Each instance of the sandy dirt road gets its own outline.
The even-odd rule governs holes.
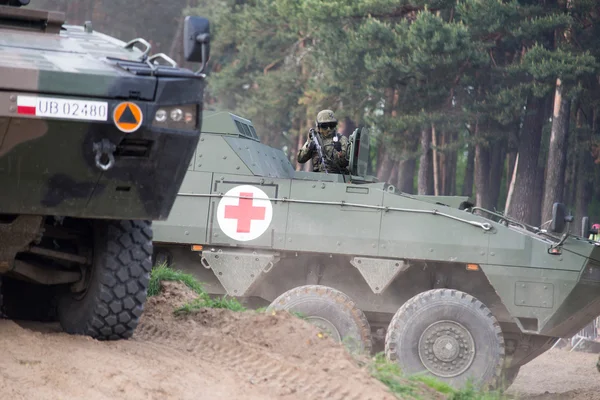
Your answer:
[[[553,350],[545,353],[521,368],[519,374],[507,393],[518,399],[529,400],[600,400],[600,374],[596,368],[597,354],[578,352],[569,352],[565,350]]]
[[[225,310],[206,310],[193,316],[175,319],[172,310],[194,296],[185,287],[166,283],[162,295],[149,299],[141,323],[131,340],[112,342],[99,342],[86,337],[66,335],[56,324],[20,323],[0,319],[0,392],[3,399],[129,399],[394,399],[386,387],[353,362],[347,352],[327,338],[323,338],[314,327],[290,315],[280,314],[233,313]]]

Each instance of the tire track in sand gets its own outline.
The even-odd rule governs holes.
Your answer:
[[[267,349],[237,338],[213,335],[195,324],[181,322],[180,329],[174,330],[171,325],[168,330],[156,325],[147,325],[142,321],[133,339],[152,344],[155,351],[171,353],[175,350],[182,354],[191,354],[201,360],[225,367],[253,385],[264,386],[275,390],[282,395],[300,394],[300,398],[346,400],[367,399],[371,400],[388,399],[395,399],[384,386],[369,377],[358,384],[355,377],[345,375],[345,371],[323,370],[319,365],[308,365],[302,362],[294,363]]]

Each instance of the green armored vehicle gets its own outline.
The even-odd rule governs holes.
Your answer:
[[[547,230],[529,226],[496,213],[474,207],[465,197],[416,196],[397,192],[394,187],[367,175],[369,136],[365,129],[356,130],[349,139],[349,175],[296,171],[282,151],[262,144],[251,121],[227,112],[205,112],[201,138],[168,220],[155,223],[155,260],[195,274],[212,294],[238,296],[253,308],[268,305],[268,310],[296,311],[354,350],[371,352],[378,338],[384,342],[386,357],[399,363],[406,373],[426,372],[460,388],[470,379],[482,386],[500,388],[512,382],[521,367],[551,347],[559,337],[569,337],[600,314],[600,250],[598,243],[568,233],[569,217],[563,204],[555,203],[553,220]]]
[[[64,13],[26,8],[30,0],[0,0],[0,195],[0,273],[2,277],[2,313],[9,318],[57,318],[66,332],[89,335],[98,339],[130,338],[137,325],[146,297],[152,253],[152,221],[168,217],[200,136],[202,102],[205,78],[203,71],[209,56],[209,23],[205,18],[187,17],[184,29],[185,60],[203,63],[198,72],[181,68],[164,54],[150,55],[151,45],[139,38],[126,43],[93,30],[91,22],[81,26],[66,25]]]

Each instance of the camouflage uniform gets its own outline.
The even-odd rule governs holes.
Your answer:
[[[325,160],[324,160],[328,173],[348,173],[347,167],[348,163],[346,157],[348,146],[348,139],[336,131],[337,121],[332,110],[323,110],[318,113],[316,121],[317,129],[322,139],[322,150]],[[321,162],[319,152],[310,135],[304,145],[299,150],[297,156],[297,161],[303,164],[312,158],[313,172],[325,172]]]

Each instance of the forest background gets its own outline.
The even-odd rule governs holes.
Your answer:
[[[310,167],[295,163],[296,150],[303,144],[319,109],[333,109],[341,122],[340,131],[347,136],[357,127],[367,127],[372,135],[371,174],[409,194],[471,195],[478,205],[538,226],[549,221],[553,202],[564,202],[576,217],[572,232],[579,232],[581,217],[588,214],[592,223],[600,221],[600,2],[593,0],[531,0],[527,1],[475,0],[169,0],[32,0],[29,7],[65,11],[68,23],[81,24],[90,19],[95,29],[127,41],[140,36],[152,43],[154,52],[163,52],[183,64],[181,37],[184,15],[200,15],[210,18],[212,40],[205,108],[229,110],[253,121],[263,142],[283,150],[298,169]]]

